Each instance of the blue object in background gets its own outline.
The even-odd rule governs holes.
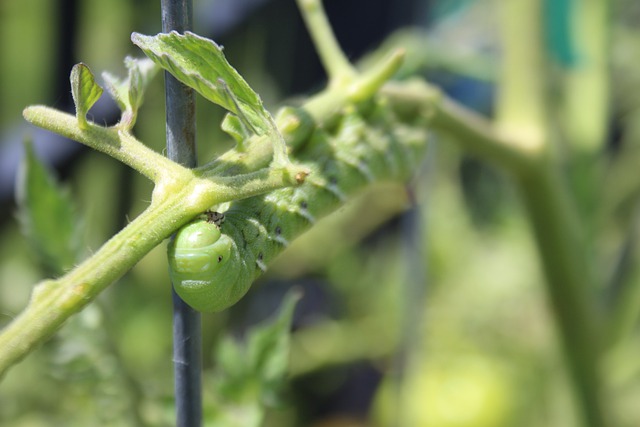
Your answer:
[[[550,58],[566,69],[575,66],[578,60],[578,56],[573,35],[573,23],[571,18],[575,8],[575,0],[544,0],[544,20],[545,26],[544,30],[546,50]]]

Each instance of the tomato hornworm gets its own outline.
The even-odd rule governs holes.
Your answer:
[[[199,311],[220,311],[236,303],[248,290],[255,279],[267,269],[267,265],[296,237],[311,227],[317,220],[339,207],[355,192],[374,182],[387,180],[402,181],[409,179],[426,149],[428,133],[423,123],[407,123],[406,117],[401,121],[389,107],[379,102],[366,113],[357,110],[344,114],[333,129],[312,128],[305,143],[298,150],[294,159],[309,169],[310,174],[302,185],[282,189],[231,203],[226,212],[210,212],[206,218],[200,218],[181,229],[169,246],[170,272],[176,291],[186,302]]]

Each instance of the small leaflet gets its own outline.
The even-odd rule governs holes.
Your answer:
[[[74,66],[71,72],[70,79],[73,99],[75,104],[78,124],[81,129],[88,129],[89,126],[87,121],[86,116],[91,107],[95,104],[102,94],[103,90],[96,82],[94,77],[88,66],[80,62]]]
[[[110,95],[115,100],[122,112],[121,126],[127,129],[131,129],[136,122],[138,109],[142,104],[144,97],[144,92],[150,80],[154,77],[159,68],[149,59],[138,59],[127,57],[125,60],[125,65],[128,70],[128,74],[127,78],[123,80],[107,72],[103,72],[102,76],[105,82],[106,88]]]

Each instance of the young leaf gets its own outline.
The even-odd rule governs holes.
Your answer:
[[[127,129],[131,129],[134,125],[136,121],[138,109],[142,105],[144,92],[148,84],[158,71],[158,67],[149,59],[138,59],[127,57],[125,60],[125,64],[128,70],[128,77],[124,81],[105,71],[102,75],[105,82],[107,90],[111,96],[117,103],[123,114],[119,125]]]
[[[103,93],[103,89],[96,83],[93,75],[88,67],[83,62],[75,65],[72,69],[70,77],[73,98],[76,109],[76,115],[80,128],[87,129],[88,125],[86,118],[87,113]]]
[[[241,149],[244,140],[250,137],[250,132],[243,123],[238,117],[232,114],[227,114],[223,120],[221,125],[221,129],[233,138]]]
[[[24,232],[35,248],[43,264],[51,273],[60,274],[72,267],[78,259],[80,251],[80,230],[78,226],[80,222],[74,213],[73,204],[68,192],[61,188],[43,164],[38,160],[30,143],[25,142],[25,153],[18,178],[16,191],[18,206],[18,217]]]
[[[244,121],[246,126],[256,133],[261,135],[272,131],[272,120],[270,115],[264,107],[260,98],[233,67],[228,63],[222,51],[222,47],[210,40],[189,32],[183,35],[176,32],[167,33],[162,33],[152,37],[136,33],[132,33],[132,41],[143,50],[148,57],[172,74],[183,83],[193,88],[206,98],[226,109]]]
[[[243,346],[230,338],[222,341],[217,349],[217,370],[220,374],[217,384],[218,399],[213,417],[210,421],[212,425],[230,427],[236,426],[249,427],[257,427],[261,425],[265,407],[274,403],[287,373],[290,342],[290,328],[295,306],[300,297],[298,293],[291,292],[286,296],[278,316],[270,322],[257,326],[249,332],[247,341]]]
[[[299,292],[289,292],[285,298],[277,318],[271,322],[255,328],[250,332],[247,344],[248,361],[252,364],[253,370],[262,383],[263,397],[275,395],[286,374],[289,362],[290,337],[291,324],[295,307],[300,297]]]

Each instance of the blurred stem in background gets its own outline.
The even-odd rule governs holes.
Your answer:
[[[564,78],[563,85],[562,121],[568,144],[579,154],[587,154],[591,157],[602,154],[607,133],[610,109],[609,96],[609,66],[608,62],[609,42],[609,2],[605,0],[555,0],[547,2],[549,16],[559,16],[554,10],[564,4],[568,4],[567,20],[565,24],[569,29],[563,33],[575,41],[568,44],[576,51],[569,54],[569,59],[562,62]]]
[[[549,113],[546,92],[548,85],[543,59],[543,2],[539,0],[511,0],[503,2],[502,27],[503,58],[497,107],[497,129],[519,143],[520,147],[531,154],[534,161],[528,171],[515,171],[518,176],[516,183],[523,198],[530,218],[546,278],[547,290],[579,406],[586,424],[592,427],[608,426],[608,420],[602,400],[602,386],[599,376],[599,365],[602,347],[595,307],[593,276],[590,271],[589,251],[585,246],[585,234],[579,215],[575,214],[573,201],[567,192],[558,170],[556,148],[551,146],[551,137],[546,119]]]
[[[542,0],[506,0],[501,2],[502,8],[500,17],[501,29],[502,59],[498,82],[499,82],[496,106],[496,125],[500,132],[518,143],[522,149],[536,151],[541,150],[548,137],[544,89],[545,82],[542,52]]]
[[[588,245],[593,251],[599,229],[602,225],[597,214],[600,206],[602,193],[609,190],[601,184],[606,164],[605,152],[611,114],[610,99],[610,47],[609,2],[605,0],[564,0],[560,1],[547,1],[548,16],[558,16],[555,10],[565,3],[567,9],[564,36],[571,39],[563,44],[558,36],[552,45],[565,44],[569,46],[569,52],[558,59],[558,55],[553,56],[560,75],[559,102],[556,106],[549,109],[551,115],[558,118],[556,125],[560,133],[565,148],[571,153],[569,166],[570,182],[573,194],[585,226],[585,232]]]

